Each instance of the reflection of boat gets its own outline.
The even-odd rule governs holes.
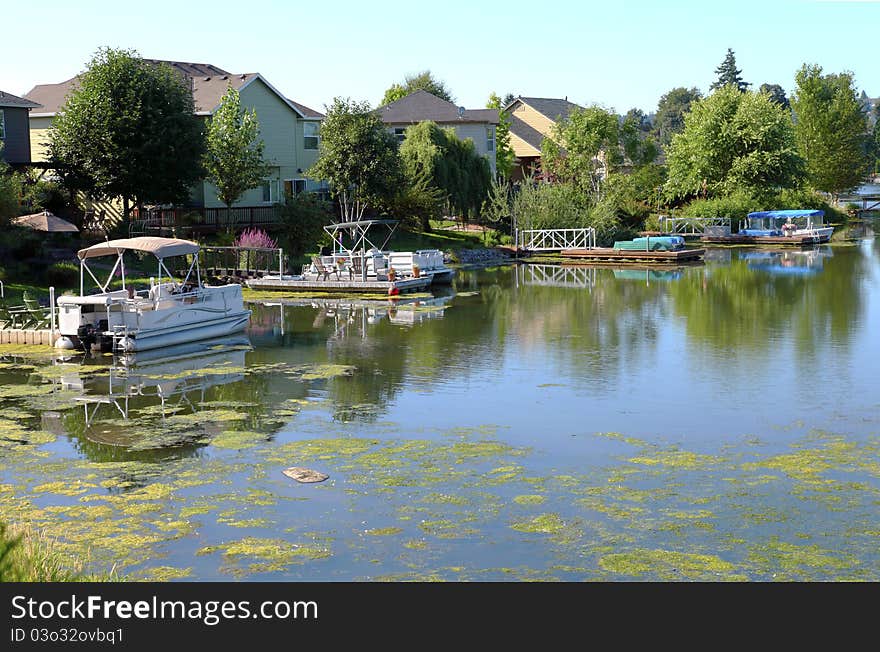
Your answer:
[[[740,255],[741,259],[745,260],[749,268],[777,275],[806,276],[814,275],[822,271],[824,258],[832,255],[829,247],[807,250],[764,251],[744,252]]]
[[[109,373],[81,376],[74,371],[61,377],[62,388],[81,393],[75,400],[84,406],[86,429],[90,427],[98,417],[102,406],[112,406],[111,416],[120,416],[127,419],[135,401],[138,409],[157,404],[162,417],[176,407],[185,407],[193,412],[197,411],[196,404],[205,401],[206,391],[212,387],[242,380],[244,376],[245,355],[252,348],[247,337],[235,337],[181,345],[162,350],[168,355],[157,356],[154,351],[128,356],[126,364],[115,364],[107,369]],[[101,439],[105,443],[128,445],[138,434],[123,427],[114,430],[110,438],[105,432]]]
[[[613,269],[613,274],[615,279],[628,280],[634,280],[647,282],[654,281],[663,281],[676,280],[681,278],[682,272],[678,270],[639,269],[628,268],[626,269]]]
[[[434,249],[402,252],[384,250],[398,224],[398,220],[376,219],[331,224],[324,227],[334,242],[332,253],[313,258],[312,263],[303,267],[302,274],[295,276],[280,276],[270,275],[248,281],[250,288],[269,290],[300,290],[338,292],[378,292],[394,294],[424,288],[432,284],[451,283],[455,271],[445,265],[442,251]],[[379,246],[368,237],[371,228],[387,227],[388,233]]]
[[[198,264],[199,245],[194,242],[172,238],[138,237],[100,243],[79,251],[81,284],[79,296],[62,296],[58,298],[60,337],[56,345],[62,348],[88,348],[97,342],[123,352],[140,351],[240,332],[246,327],[250,314],[243,306],[241,287],[237,284],[206,286],[202,284]],[[124,255],[127,251],[151,254],[158,261],[156,278],[151,278],[149,290],[137,291],[126,283]],[[100,282],[86,261],[94,258],[116,256],[116,261],[104,282]],[[167,258],[183,259],[186,272],[182,280],[176,279],[164,262]],[[97,284],[100,292],[86,295],[83,281],[87,273]],[[116,274],[121,276],[121,290],[109,290]],[[192,256],[192,262],[187,268],[185,264],[185,256]]]

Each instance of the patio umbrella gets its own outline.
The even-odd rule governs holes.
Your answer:
[[[13,219],[12,223],[17,225],[30,227],[35,230],[50,232],[78,232],[79,230],[75,225],[47,211],[28,215],[20,216]]]

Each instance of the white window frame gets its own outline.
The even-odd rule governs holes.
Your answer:
[[[272,204],[278,201],[278,179],[264,179],[264,180],[260,187],[261,191],[261,202],[264,204]],[[265,191],[267,184],[269,189],[269,200],[265,200]]]
[[[286,185],[289,183],[291,187],[291,196],[295,197],[303,193],[308,191],[307,186],[308,186],[306,178],[298,177],[296,178],[290,178],[284,179],[285,189],[284,187],[285,196],[287,193]],[[297,191],[297,186],[301,187],[299,191]]]
[[[406,135],[405,134],[406,127],[395,127],[393,130],[394,135],[398,143],[402,143],[405,139]]]
[[[487,129],[487,152],[494,152],[496,144],[496,135],[495,128],[490,125]]]
[[[315,151],[319,149],[320,141],[320,126],[319,122],[313,121],[303,121],[303,149],[307,151]],[[307,126],[314,126],[315,130],[314,136],[306,133]],[[307,140],[312,138],[314,138],[315,147],[310,147],[307,144]]]
[[[2,108],[0,108],[0,140],[5,140],[5,110]]]

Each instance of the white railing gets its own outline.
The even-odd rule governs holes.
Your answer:
[[[659,219],[662,233],[666,234],[681,235],[697,235],[706,234],[706,227],[730,227],[731,221],[729,217],[675,217],[661,216]]]
[[[541,264],[518,265],[516,269],[517,277],[517,284],[522,285],[575,288],[582,289],[592,289],[596,283],[596,267],[563,267],[559,265]]]
[[[596,237],[594,228],[579,228],[575,229],[544,229],[516,230],[516,244],[518,248],[531,251],[555,251],[569,249],[583,249],[596,248]]]

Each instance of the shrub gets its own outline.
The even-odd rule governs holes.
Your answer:
[[[67,288],[76,286],[78,284],[80,271],[78,265],[72,262],[65,261],[61,261],[50,266],[47,271],[47,281],[50,286],[54,286],[58,288]]]
[[[293,256],[301,256],[308,251],[316,251],[323,244],[329,243],[329,237],[322,228],[333,221],[334,214],[330,203],[319,199],[317,195],[306,192],[293,197],[288,197],[285,202],[280,208],[280,233],[279,238],[286,252]]]
[[[255,228],[250,229],[245,229],[234,242],[234,246],[252,248],[278,248],[277,241],[269,236],[265,231]]]

